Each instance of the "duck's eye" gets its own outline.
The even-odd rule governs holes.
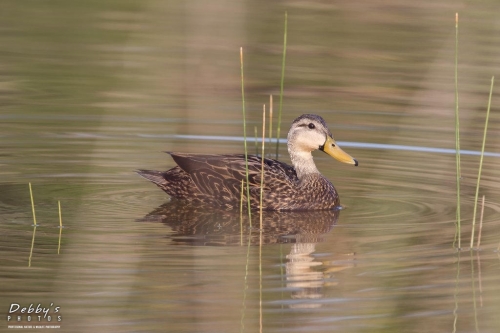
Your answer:
[[[315,127],[316,126],[312,123],[309,123],[308,125],[309,129],[314,129]]]

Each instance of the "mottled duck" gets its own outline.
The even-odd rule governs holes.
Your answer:
[[[262,205],[263,210],[314,210],[331,209],[340,205],[338,194],[332,183],[319,172],[313,160],[311,152],[318,149],[340,161],[357,166],[358,162],[338,147],[323,118],[312,114],[304,114],[293,121],[287,137],[288,150],[293,166],[273,159],[264,158],[264,183]],[[242,180],[246,182],[245,154],[226,155],[177,153],[169,152],[178,166],[167,171],[137,170],[139,175],[151,181],[172,197],[188,202],[208,204],[230,209],[240,208],[241,188]],[[261,157],[248,154],[248,165],[251,209],[260,209]],[[246,191],[242,191],[246,202]]]

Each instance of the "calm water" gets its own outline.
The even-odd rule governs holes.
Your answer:
[[[0,16],[0,110],[0,310],[3,314],[0,331],[9,331],[9,325],[59,325],[64,332],[496,332],[500,331],[500,156],[500,95],[495,87],[489,126],[480,192],[485,201],[480,247],[469,251],[478,156],[462,155],[462,252],[454,248],[456,212],[455,157],[442,149],[454,149],[454,12],[460,12],[459,83],[461,114],[461,148],[470,151],[480,150],[491,75],[498,75],[500,44],[499,3],[485,0],[479,4],[445,1],[403,2],[395,6],[382,1],[362,1],[355,4],[331,4],[319,1],[280,3],[215,1],[164,2],[152,0],[138,3],[123,1],[88,2],[85,6],[69,2],[33,2],[28,8],[17,1],[3,1]],[[282,139],[294,117],[310,111],[322,115],[347,152],[360,160],[359,168],[343,165],[318,152],[314,156],[319,170],[336,184],[344,209],[335,212],[265,213],[262,233],[254,227],[260,223],[254,214],[251,228],[245,216],[240,227],[240,214],[173,204],[164,193],[132,172],[138,168],[165,170],[175,165],[164,150],[213,153],[242,153],[239,47],[244,46],[248,136],[254,137],[254,125],[260,129],[261,108],[273,93],[277,110],[285,9],[289,20]],[[6,321],[12,305],[48,308],[51,319],[23,316]],[[28,182],[32,182],[38,226],[34,233]],[[57,203],[61,201],[64,229],[60,230]],[[279,159],[290,161],[282,144]]]

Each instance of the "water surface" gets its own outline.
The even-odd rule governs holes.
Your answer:
[[[0,307],[6,316],[11,304],[60,306],[61,330],[71,332],[236,332],[240,331],[285,332],[496,332],[500,328],[499,247],[500,240],[499,93],[494,92],[480,191],[486,197],[480,247],[469,250],[474,196],[490,78],[499,67],[498,5],[494,0],[477,4],[436,1],[390,5],[382,1],[330,4],[325,2],[255,3],[222,1],[206,3],[199,1],[176,3],[151,0],[139,3],[110,1],[86,4],[37,2],[26,8],[14,0],[3,3],[0,40],[6,46],[0,54],[0,121],[0,266]],[[324,116],[339,143],[361,163],[358,168],[338,163],[320,152],[314,154],[318,169],[336,185],[344,210],[324,213],[266,213],[261,234],[257,215],[241,224],[239,213],[180,206],[154,186],[132,172],[139,168],[165,170],[175,165],[163,151],[218,153],[242,153],[239,46],[245,50],[248,135],[253,138],[254,125],[260,129],[261,109],[273,93],[276,113],[281,69],[283,17],[287,9],[289,22],[282,139],[294,117],[311,112]],[[456,201],[454,139],[454,16],[460,11],[460,63],[461,149],[472,153],[462,155],[462,251],[456,251]],[[28,182],[33,185],[38,227],[34,233]],[[60,234],[57,201],[61,202],[64,228]],[[279,159],[290,162],[282,143]],[[4,319],[2,329],[17,324]]]

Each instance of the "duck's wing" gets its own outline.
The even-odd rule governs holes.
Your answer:
[[[181,169],[188,174],[200,192],[212,197],[221,204],[226,205],[232,205],[239,203],[241,195],[241,186],[242,180],[246,183],[246,167],[245,158],[243,154],[233,155],[209,155],[177,153],[169,153]],[[290,166],[282,162],[270,159],[264,159],[264,173],[265,187],[266,191],[271,191],[275,188],[289,188],[294,186],[298,182],[295,170]],[[260,191],[261,175],[261,158],[253,155],[248,155],[248,164],[249,182],[251,190],[250,196],[253,197]]]

